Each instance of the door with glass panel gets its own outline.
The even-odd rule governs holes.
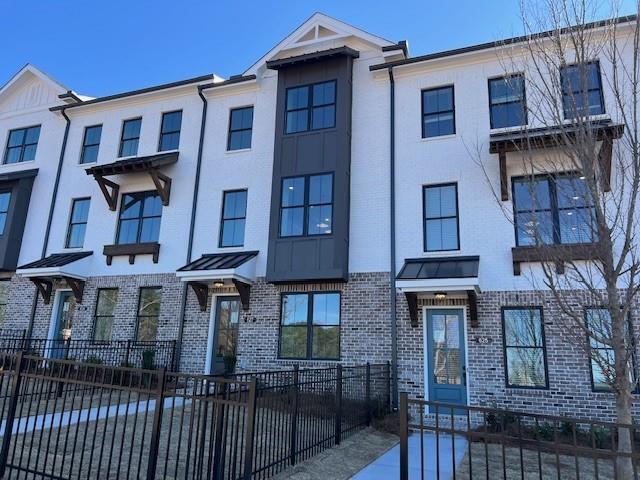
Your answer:
[[[467,401],[465,357],[465,347],[463,317],[463,310],[453,309],[444,309],[440,310],[426,309],[425,317],[426,329],[426,371],[429,400],[446,403],[465,405]]]
[[[211,360],[211,366],[210,370],[211,374],[222,374],[231,369],[235,362],[238,332],[238,327],[240,315],[240,298],[235,296],[223,297],[217,297],[215,315],[215,322]],[[225,360],[227,364],[227,368],[225,370]]]
[[[49,355],[52,358],[63,358],[64,354],[66,343],[71,340],[72,332],[73,316],[75,309],[76,302],[73,292],[63,291],[59,293],[59,299],[54,320],[54,330]]]

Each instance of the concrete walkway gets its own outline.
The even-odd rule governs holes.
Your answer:
[[[459,466],[465,455],[467,448],[467,441],[461,437],[456,437],[452,443],[451,435],[439,434],[439,445],[437,445],[435,433],[423,433],[424,477],[421,476],[421,462],[420,455],[421,445],[419,433],[414,433],[409,438],[409,479],[419,479],[423,478],[429,480],[438,478],[444,480],[452,478],[453,470]],[[400,472],[400,446],[396,445],[359,472],[352,479],[357,480],[383,480],[395,478],[399,478]],[[439,478],[437,474],[438,466],[437,457],[439,457]],[[435,456],[437,450],[440,455]]]

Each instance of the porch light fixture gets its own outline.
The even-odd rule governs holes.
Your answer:
[[[447,294],[446,292],[435,292],[434,295],[435,299],[442,300],[446,298]]]
[[[217,281],[213,283],[214,288],[222,288],[224,285],[225,284],[221,281]]]

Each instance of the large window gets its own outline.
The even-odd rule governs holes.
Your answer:
[[[459,250],[457,190],[457,184],[425,186],[423,190],[424,232],[424,251],[432,251]]]
[[[591,62],[589,63],[575,64],[562,67],[560,70],[564,114],[565,118],[570,119],[579,116],[599,115],[605,113],[602,85],[599,62]]]
[[[525,89],[524,75],[520,74],[516,74],[505,77],[492,79],[489,80],[490,124],[491,128],[501,128],[526,125],[527,121],[526,112]]]
[[[112,331],[116,305],[117,301],[118,290],[114,288],[110,288],[106,289],[99,289],[98,292],[96,304],[94,324],[94,341],[106,342],[111,340],[112,336]]]
[[[455,118],[454,89],[453,85],[445,87],[435,88],[422,91],[422,113],[423,117],[422,130],[422,137],[427,138],[453,134],[455,133]]]
[[[141,125],[142,118],[137,118],[124,121],[122,129],[120,146],[119,151],[119,157],[137,156]]]
[[[336,118],[336,81],[331,81],[316,84],[290,88],[286,90],[286,106],[285,129],[287,134],[335,127]]]
[[[0,327],[1,329],[4,325],[6,314],[6,309],[8,302],[8,298],[10,285],[10,281],[7,279],[2,279],[0,282]]]
[[[280,347],[280,358],[307,359],[328,359],[337,360],[340,356],[340,293],[331,293],[295,294],[291,293],[282,295]]]
[[[177,150],[179,148],[179,144],[181,127],[182,111],[174,111],[172,112],[167,112],[163,114],[161,128],[159,144],[159,151]]]
[[[73,199],[66,241],[66,248],[80,248],[83,246],[88,219],[88,215],[90,206],[90,198]]]
[[[247,190],[237,190],[235,191],[228,191],[224,192],[222,215],[219,246],[222,247],[236,247],[244,245],[244,239],[246,212]]]
[[[80,163],[82,164],[95,163],[97,160],[101,138],[102,125],[97,125],[95,126],[90,126],[85,128]]]
[[[11,197],[11,192],[5,192],[0,192],[0,235],[4,235],[7,220],[10,203]]]
[[[247,149],[251,148],[252,136],[253,110],[253,106],[230,110],[230,115],[228,139],[227,150],[231,151],[234,150]]]
[[[544,388],[548,387],[544,330],[541,308],[503,308],[503,335],[506,375],[506,383],[508,387],[538,388]]]
[[[157,338],[161,300],[162,287],[142,287],[140,291],[138,310],[138,318],[137,337],[138,341],[155,341]]]
[[[143,243],[146,242],[157,242],[159,238],[159,234],[162,210],[162,205],[160,197],[154,190],[150,192],[144,192],[125,194],[122,197],[121,208],[118,226],[117,244]]]
[[[512,179],[513,187],[514,211],[516,227],[516,241],[519,246],[550,244],[565,244],[590,243],[596,240],[595,211],[587,183],[583,177],[567,174],[559,174],[517,178]]]
[[[10,164],[34,160],[40,133],[40,125],[31,127],[12,130],[9,132],[4,159],[4,164]]]
[[[322,174],[302,177],[283,178],[282,185],[280,233],[281,237],[332,234],[333,196],[333,174]]]

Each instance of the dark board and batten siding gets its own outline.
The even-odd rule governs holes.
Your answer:
[[[353,55],[345,54],[280,68],[278,74],[277,112],[275,130],[275,140],[268,259],[267,266],[267,282],[294,282],[332,280],[347,281],[348,275],[351,129]],[[279,232],[282,179],[287,177],[320,174],[333,172],[333,218],[332,233],[327,235],[296,237],[280,237]],[[335,127],[321,130],[313,130],[285,135],[285,105],[287,88],[312,84],[331,80],[336,80],[336,118]]]

